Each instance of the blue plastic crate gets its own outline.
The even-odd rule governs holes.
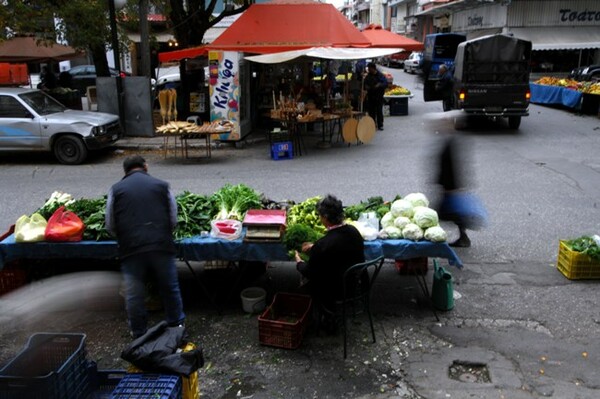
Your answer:
[[[176,375],[148,374],[126,374],[120,381],[117,386],[112,392],[111,399],[182,399],[182,384],[180,376]]]
[[[30,337],[24,349],[0,371],[0,399],[80,399],[88,390],[89,377],[87,368],[85,344],[85,334],[71,333],[36,333]]]
[[[286,142],[276,142],[271,145],[271,156],[273,160],[289,159],[293,159],[293,146],[291,140]]]
[[[89,385],[89,392],[86,396],[86,399],[110,399],[114,390],[121,380],[128,372],[125,370],[98,370],[95,362],[91,361],[88,363]]]

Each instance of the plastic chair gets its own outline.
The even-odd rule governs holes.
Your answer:
[[[335,301],[335,310],[328,309],[322,305],[320,307],[321,311],[334,317],[341,312],[343,335],[344,359],[347,359],[347,319],[348,309],[351,309],[353,317],[362,312],[366,312],[368,316],[373,340],[373,343],[377,342],[370,308],[371,289],[383,265],[384,257],[381,256],[375,259],[354,265],[345,271],[343,277],[343,299]],[[368,280],[364,277],[368,275]],[[318,318],[320,323],[321,317]]]

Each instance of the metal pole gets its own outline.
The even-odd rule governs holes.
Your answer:
[[[118,34],[116,20],[116,14],[114,0],[108,0],[111,35],[111,45],[113,50],[114,64],[118,74],[116,78],[117,101],[118,107],[118,113],[122,131],[126,135],[126,128],[123,95],[123,88],[121,74],[121,69],[119,53],[119,47]]]

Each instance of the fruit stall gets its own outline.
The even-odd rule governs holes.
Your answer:
[[[389,116],[401,116],[408,115],[408,99],[413,97],[413,94],[407,89],[403,87],[394,84],[390,84],[390,85],[384,94],[384,100],[385,106],[389,107]]]
[[[551,77],[543,77],[530,84],[531,92],[530,103],[541,104],[560,105],[577,111],[583,114],[594,115],[599,115],[600,111],[600,82],[580,82],[572,79],[568,79]]]

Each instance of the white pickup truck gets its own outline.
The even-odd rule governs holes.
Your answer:
[[[84,162],[88,155],[88,151],[104,148],[113,144],[123,136],[118,116],[106,113],[81,111],[69,109],[40,90],[23,88],[0,88],[0,151],[51,151],[60,163],[72,165]]]

